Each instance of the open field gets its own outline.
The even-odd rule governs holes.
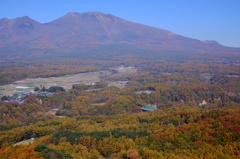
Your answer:
[[[121,89],[124,88],[125,88],[125,86],[128,81],[113,81],[115,82],[112,81],[110,82],[108,82],[110,86],[115,86]]]
[[[112,75],[111,73],[112,72],[107,70],[94,72],[82,73],[71,75],[67,75],[58,77],[42,78],[30,78],[22,80],[16,81],[14,83],[6,85],[0,86],[0,94],[10,95],[19,93],[30,92],[34,90],[34,87],[44,86],[48,88],[52,86],[59,86],[63,87],[67,90],[71,88],[73,84],[78,84],[82,83],[87,85],[100,81],[101,77],[120,77],[120,76],[137,72],[137,68],[127,67],[121,67],[117,68],[113,68],[119,72],[117,73]],[[120,88],[120,89],[125,87],[125,86],[128,81],[104,81],[106,82],[110,85],[112,85]]]
[[[25,145],[32,144],[34,140],[35,139],[26,139],[28,140],[24,140],[13,145],[14,146],[21,145]]]
[[[101,76],[108,76],[112,73],[109,71],[97,71],[99,72],[94,72],[82,73],[73,75],[69,75],[58,77],[43,78],[27,79],[16,81],[13,83],[8,85],[4,85],[0,87],[0,93],[2,94],[11,95],[11,94],[27,92],[33,91],[35,86],[39,86],[38,87],[41,85],[46,87],[47,88],[51,87],[52,86],[61,86],[68,90],[69,89],[71,88],[73,84],[80,84],[78,83],[90,84],[99,81]]]

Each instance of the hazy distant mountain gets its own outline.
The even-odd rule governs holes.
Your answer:
[[[214,41],[202,41],[181,36],[168,31],[128,21],[114,16],[110,14],[104,14],[100,12],[89,12],[85,13],[69,13],[49,23],[41,24],[28,17],[23,17],[10,20],[5,18],[0,20],[0,55],[4,58],[10,59],[27,57],[34,58],[39,58],[59,56],[65,57],[70,56],[84,56],[89,53],[96,54],[106,53],[125,54],[129,53],[134,54],[143,54],[148,56],[149,52],[145,50],[151,50],[156,54],[160,54],[166,52],[181,52],[194,53],[217,54],[236,54],[240,53],[240,49],[227,47],[221,45]]]

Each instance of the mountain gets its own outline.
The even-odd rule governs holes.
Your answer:
[[[96,54],[100,55],[110,53],[118,55],[123,54],[149,55],[150,54],[158,55],[172,53],[174,54],[179,53],[198,54],[217,55],[240,54],[240,48],[232,48],[223,46],[214,41],[202,41],[181,36],[168,31],[125,20],[114,16],[110,14],[104,14],[100,12],[88,12],[86,13],[69,13],[49,23],[42,24],[26,16],[10,20],[5,18],[0,20],[0,56],[7,59],[28,58],[67,57],[77,57],[86,56],[92,54]]]

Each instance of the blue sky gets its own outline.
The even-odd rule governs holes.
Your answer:
[[[78,13],[93,11],[99,11],[105,13],[111,14],[124,19],[135,22],[167,30],[188,37],[201,40],[215,40],[221,44],[227,46],[240,47],[240,0],[40,0],[0,0],[0,18],[7,18],[12,19],[17,17],[26,16],[26,15],[39,22],[44,23],[54,20],[70,12],[80,12]]]

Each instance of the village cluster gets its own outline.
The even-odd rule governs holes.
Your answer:
[[[40,96],[49,96],[55,93],[51,92],[38,92],[33,91],[29,92],[24,92],[20,94],[15,94],[7,96],[8,95],[0,94],[0,99],[5,102],[16,102],[20,104],[24,103],[25,100],[27,96],[31,95],[35,94],[33,95]]]

